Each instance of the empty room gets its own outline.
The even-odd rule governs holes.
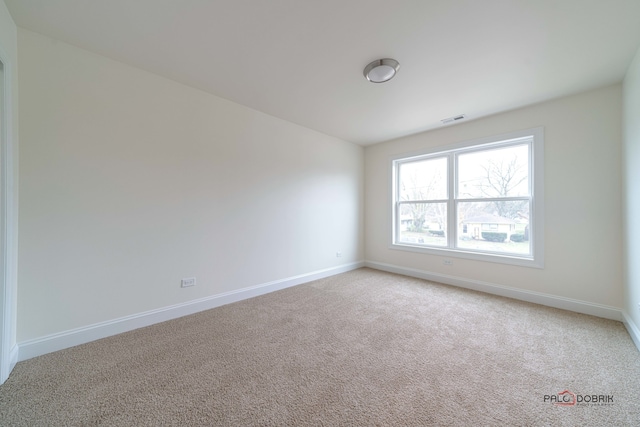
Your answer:
[[[0,0],[0,425],[149,425],[423,426],[427,425],[640,426],[640,47],[640,1],[530,0],[267,1],[247,0]]]

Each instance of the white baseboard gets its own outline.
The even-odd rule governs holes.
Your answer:
[[[9,358],[9,367],[10,367],[9,371],[12,371],[15,366],[19,360],[19,347],[16,343],[16,345],[14,345],[10,351]]]
[[[619,321],[623,321],[621,309],[609,306],[598,304],[542,293],[518,289],[496,284],[447,275],[370,261],[365,261],[365,266],[371,268],[418,278],[488,293],[552,307],[595,316]]]
[[[364,266],[364,262],[356,262],[262,284],[199,299],[158,309],[119,318],[18,343],[15,358],[20,361],[110,336],[206,310],[305,283],[360,268]]]
[[[624,311],[622,311],[623,319],[622,321],[630,335],[634,343],[640,352],[640,330],[631,317]]]
[[[9,349],[6,362],[6,369],[0,369],[0,386],[8,379],[10,374],[14,368],[18,361],[18,347],[15,343],[12,348]],[[5,366],[2,367],[5,368]]]

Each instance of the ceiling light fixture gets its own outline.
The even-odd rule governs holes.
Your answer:
[[[389,58],[385,58],[383,59],[375,60],[366,66],[363,73],[367,80],[374,83],[382,83],[388,81],[394,77],[399,69],[400,65],[396,60]]]

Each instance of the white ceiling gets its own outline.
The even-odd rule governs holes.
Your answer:
[[[439,120],[462,113],[471,119],[621,81],[640,43],[640,0],[231,0],[4,0],[17,25],[129,64],[306,127],[346,140],[366,145],[442,126]],[[370,61],[391,56],[402,64],[396,79],[384,84],[373,84],[364,79],[361,71]]]

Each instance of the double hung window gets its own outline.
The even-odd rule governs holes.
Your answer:
[[[474,141],[392,159],[393,201],[392,248],[538,267],[542,266],[543,213],[542,202],[543,179],[542,175],[543,149],[542,128]]]

